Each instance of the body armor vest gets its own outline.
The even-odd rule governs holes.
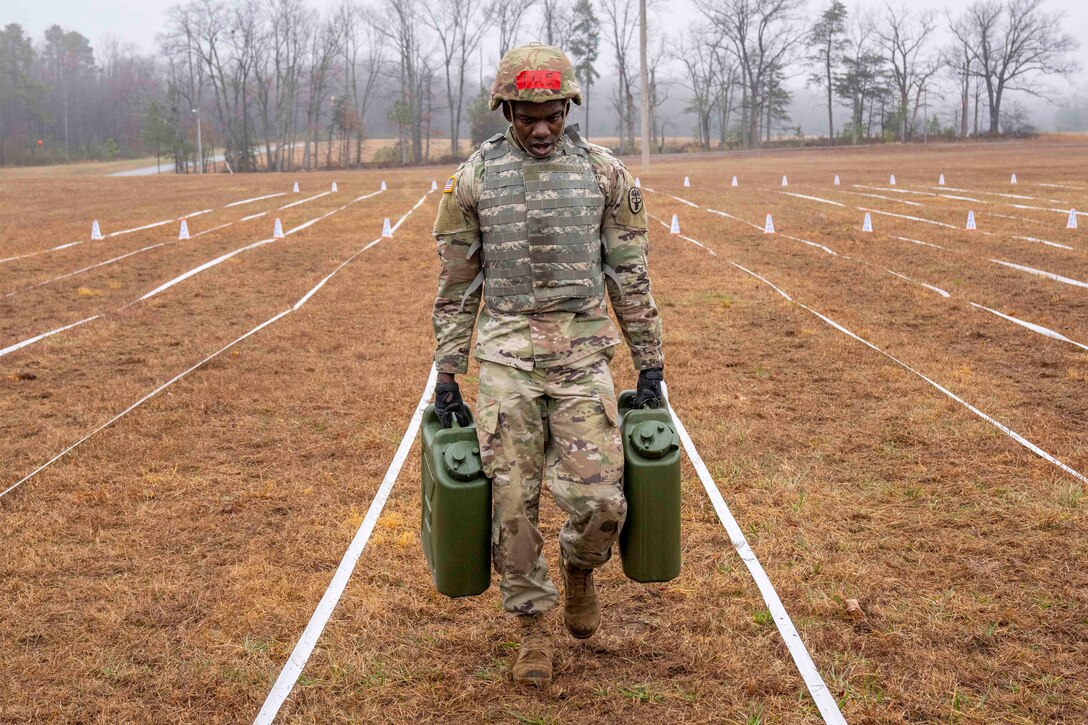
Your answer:
[[[484,182],[478,198],[485,303],[490,310],[501,313],[531,313],[547,311],[586,311],[602,304],[605,289],[600,230],[604,199],[588,157],[588,147],[570,128],[555,154],[539,160],[499,136],[484,146]]]

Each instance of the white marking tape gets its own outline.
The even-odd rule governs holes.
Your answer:
[[[209,213],[213,210],[211,209],[205,209],[205,210],[194,212],[179,218],[178,221],[184,219],[188,219]]]
[[[239,222],[243,222],[258,218],[265,216],[269,212],[265,211],[265,212],[256,213],[242,218]]]
[[[921,203],[909,200],[890,197],[877,194],[872,194],[857,192],[844,191],[840,193],[851,195],[879,199],[897,203],[905,204],[917,207],[925,207]]]
[[[1020,221],[1035,224],[1045,224],[1047,223],[1040,220],[1023,217],[1000,214],[993,212],[987,212],[983,214],[981,212],[980,215],[989,216],[1006,219]]]
[[[398,448],[360,526],[345,552],[329,585],[320,600],[303,632],[283,667],[254,721],[255,725],[270,724],[291,692],[345,589],[358,560],[364,551],[373,530],[417,436],[424,411],[433,394],[438,371],[432,366],[425,387]]]
[[[287,209],[325,196],[332,193],[331,191],[326,191],[298,201],[292,202],[279,208],[281,210]]]
[[[1032,237],[1024,236],[1014,236],[1013,239],[1028,241],[1067,250],[1074,250],[1074,247],[1054,242]]]
[[[1014,194],[975,190],[951,187],[931,186],[922,186],[925,188],[934,189],[940,191],[944,190],[969,193],[988,195],[1025,200],[1034,200],[1036,197]]]
[[[110,426],[124,416],[178,381],[232,347],[267,326],[288,314],[291,310],[285,310],[254,328],[240,337],[158,387],[80,439],[0,493],[1,498],[32,478],[52,464],[98,433]]]
[[[953,229],[959,229],[959,227],[949,224],[933,220],[906,215],[872,209],[861,207],[856,207],[862,211],[866,211],[880,215],[893,217],[911,220],[930,224]]]
[[[997,428],[1022,446],[1084,483],[1088,484],[1088,478],[1039,447],[1015,431],[991,417],[919,371],[870,342],[852,332],[843,326],[812,308],[796,300],[791,300],[796,304],[834,328],[884,356],[896,364],[920,378],[951,399],[962,405],[977,416]],[[767,280],[734,263],[729,263],[768,284]],[[780,294],[789,299],[789,296],[776,287],[772,286]]]
[[[857,184],[853,184],[852,187],[902,194],[920,195],[932,198],[937,196],[936,194],[909,190],[897,188],[870,186]]]
[[[1041,276],[1067,284],[1083,288],[1088,288],[1088,283],[1049,272],[1026,266],[995,259],[989,261],[1005,266],[1032,274]]]
[[[846,721],[813,661],[774,587],[731,512],[680,418],[676,408],[671,408],[679,437],[720,521],[727,532],[733,546],[752,577],[775,622],[777,628],[825,723],[845,725]],[[668,400],[667,390],[663,384],[664,391]]]
[[[229,222],[217,226],[200,232],[196,234],[192,235],[192,238],[196,238],[217,230],[232,226],[234,222]]]
[[[898,240],[905,241],[920,245],[940,249],[946,249],[941,246],[936,244],[915,239],[897,236],[893,236],[890,238]]]
[[[688,236],[679,233],[679,237],[703,249],[713,256],[717,256],[716,252],[707,247],[700,242]],[[648,214],[649,217],[657,221],[668,229],[672,226],[660,218],[652,214]]]
[[[175,242],[161,242],[88,266],[83,268],[57,277],[6,293],[4,297],[11,297],[18,293],[54,283],[88,271],[120,261],[126,258],[170,244]]]
[[[779,236],[795,241],[820,249],[826,253],[835,256],[839,256],[837,252],[821,244],[817,243],[801,238],[794,237],[783,233],[779,233]]]
[[[65,326],[37,335],[33,337],[11,345],[0,350],[0,358],[41,340],[61,332],[68,330],[99,318],[102,315],[95,315],[93,316]]]
[[[236,249],[195,267],[160,285],[149,292],[122,307],[124,309],[139,302],[153,297],[188,279],[229,259],[241,253],[264,245],[273,242],[274,238],[268,238]]]
[[[104,236],[108,238],[122,235],[158,227],[175,222],[175,219],[169,219],[167,220],[161,221],[134,228],[126,229],[112,232]]]
[[[886,269],[887,272],[895,276],[914,284],[922,286],[935,292],[945,298],[950,298],[950,294],[946,291],[933,285],[913,279],[907,276],[889,269]]]
[[[984,204],[989,204],[993,202],[985,201],[980,199],[969,197],[958,196],[949,194],[941,194],[940,197],[943,198],[957,200],[961,200]]]
[[[1083,191],[1088,190],[1088,187],[1081,187],[1062,184],[1048,183],[1036,183],[1037,186],[1052,188],[1059,188],[1076,190]]]
[[[1068,209],[1045,207],[1017,204],[1007,204],[1007,206],[1020,209],[1038,210],[1056,212],[1067,216],[1075,210],[1071,209]],[[1079,211],[1075,211],[1076,216],[1088,216],[1088,212]]]
[[[1046,337],[1069,343],[1085,350],[1088,350],[1088,346],[1075,341],[1055,331],[1037,324],[1026,321],[1000,312],[987,307],[970,302],[972,306],[986,311],[1016,324],[1022,326]]]
[[[790,196],[814,201],[836,206],[841,207],[845,207],[845,205],[839,202],[827,199],[790,192],[786,192],[778,190],[774,190],[778,193]]]
[[[308,292],[292,307],[279,313],[251,330],[235,340],[160,386],[71,445],[0,493],[1,498],[32,478],[83,443],[150,399],[211,360],[245,339],[289,314],[299,309],[341,269],[345,266],[346,262],[339,265]],[[100,317],[98,315],[41,336],[43,337]],[[357,257],[361,252],[374,246],[380,239],[366,245],[363,249],[351,256],[348,261]],[[8,353],[0,350],[0,356]]]
[[[287,192],[282,192],[241,200],[227,204],[224,208],[228,208],[247,204],[262,200],[279,197],[287,194]]]

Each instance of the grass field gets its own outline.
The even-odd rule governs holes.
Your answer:
[[[672,156],[640,175],[651,220],[651,271],[665,326],[667,383],[676,409],[843,714],[850,723],[1023,723],[1088,721],[1088,478],[1088,249],[1083,230],[1065,229],[1069,208],[1088,208],[1088,144],[1050,142]],[[168,382],[282,312],[292,310],[178,379],[1,498],[0,722],[240,722],[254,718],[321,598],[394,458],[427,380],[433,343],[429,322],[438,265],[430,232],[445,169],[327,174],[138,178],[18,178],[0,188],[0,492]],[[600,572],[605,625],[590,641],[570,640],[555,615],[557,677],[546,691],[516,689],[509,681],[515,635],[495,592],[455,602],[433,592],[419,546],[418,443],[412,450],[342,598],[279,716],[281,722],[501,722],[810,723],[820,718],[770,612],[689,463],[685,463],[684,572],[668,585],[641,585],[624,579],[617,558]],[[554,568],[560,512],[545,494],[541,516]],[[618,387],[634,385],[628,355],[621,349],[613,364]],[[339,268],[417,203],[395,233]],[[167,222],[89,242],[93,218],[106,234]],[[475,395],[475,366],[462,381],[467,397]],[[179,220],[186,219],[193,239],[176,241]],[[683,237],[663,227],[676,213]],[[288,236],[271,240],[277,216]],[[860,231],[867,208],[875,231]],[[971,210],[979,230],[962,229]],[[770,212],[777,233],[761,231]]]

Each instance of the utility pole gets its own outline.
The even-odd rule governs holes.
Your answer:
[[[202,136],[200,110],[198,109],[192,109],[192,113],[196,114],[197,122],[197,133],[198,155],[198,173],[204,174],[202,143]]]
[[[647,0],[640,0],[640,61],[641,91],[641,141],[642,145],[641,154],[641,174],[647,173],[650,165],[650,131],[649,92],[647,50]]]

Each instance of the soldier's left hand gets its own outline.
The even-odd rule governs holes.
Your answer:
[[[654,408],[661,408],[664,403],[664,395],[662,390],[663,370],[659,368],[655,369],[648,369],[640,371],[635,399],[633,405],[633,409]]]

